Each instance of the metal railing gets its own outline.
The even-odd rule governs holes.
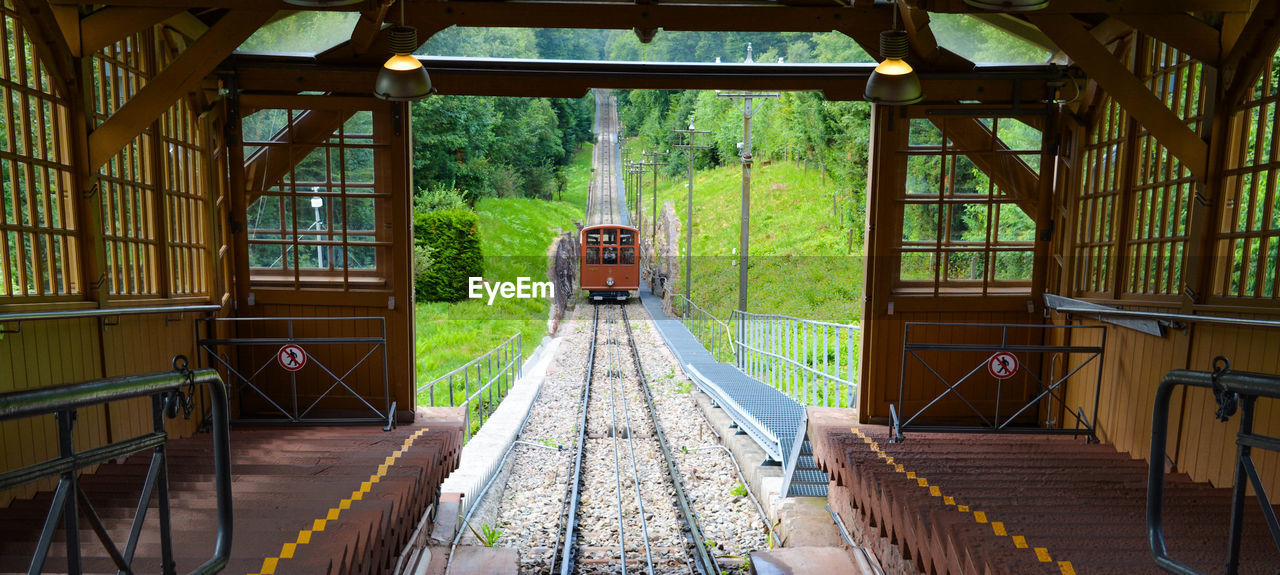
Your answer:
[[[108,308],[66,309],[7,313],[0,314],[0,333],[7,334],[21,333],[21,324],[25,321],[47,320],[54,319],[75,319],[95,317],[113,317],[129,315],[166,314],[182,314],[188,312],[210,313],[220,311],[223,307],[218,304],[187,304],[187,305]],[[16,324],[16,328],[10,329],[6,324]]]
[[[217,537],[212,557],[190,573],[209,574],[220,572],[227,564],[232,544],[233,526],[229,439],[228,401],[224,385],[216,370],[186,371],[186,359],[180,355],[173,361],[176,371],[122,377],[0,394],[0,421],[54,414],[58,428],[59,456],[55,459],[0,474],[0,491],[56,475],[60,477],[28,571],[33,574],[42,572],[60,522],[65,536],[67,571],[71,573],[82,573],[80,519],[85,518],[120,572],[130,573],[152,497],[157,494],[160,537],[161,573],[176,573],[171,533],[170,498],[167,470],[165,418],[175,418],[180,408],[188,417],[196,385],[207,386],[212,405],[212,432],[217,524]],[[145,450],[154,452],[124,549],[115,543],[79,482],[78,469],[120,458]],[[144,396],[151,396],[153,432],[86,450],[76,450],[74,434],[77,409],[89,406]]]
[[[857,406],[857,368],[861,331],[860,326],[803,319],[784,315],[762,314],[734,311],[733,319],[736,329],[736,349],[737,365],[744,373],[781,391],[803,405],[839,407]]]
[[[892,442],[903,441],[903,431],[978,432],[1010,432],[1077,435],[1083,433],[1096,440],[1095,428],[1101,389],[1103,356],[1106,345],[1106,325],[1086,326],[1034,324],[908,322],[904,324],[903,348],[898,400],[891,408]],[[1018,418],[1038,406],[1045,398],[1062,406],[1068,405],[1063,396],[1065,384],[1077,373],[1089,365],[1094,365],[1096,372],[1092,418],[1086,419],[1068,410],[1064,413],[1075,418],[1075,428],[1030,427],[1018,424]],[[944,390],[910,415],[905,408],[908,358],[915,360],[942,384]],[[1100,344],[1096,345],[1049,345],[1014,343],[1010,341],[1010,329],[1025,330],[1065,330],[1068,335],[1074,330],[1097,332]],[[932,407],[953,394],[981,421],[982,425],[926,425],[914,422]],[[988,377],[996,380],[996,394],[992,413],[984,413],[960,391],[960,386],[989,372]],[[1036,385],[1033,398],[1017,397],[1012,400],[1017,409],[1008,414],[1004,409],[1006,381],[1021,373]],[[949,357],[951,365],[973,366],[953,382],[922,356],[919,352],[941,352],[945,354],[967,354],[961,358]],[[1044,358],[1055,354],[1084,356],[1081,362],[1059,378],[1052,372],[1044,380],[1038,371],[1045,363]],[[968,340],[960,344],[947,341],[919,341],[911,339],[913,327],[918,335],[923,327],[929,336],[944,331],[964,333]],[[982,331],[999,329],[999,342],[980,342]],[[991,366],[999,364],[1010,371],[998,378]]]
[[[1182,575],[1200,575],[1197,571],[1171,557],[1164,538],[1163,509],[1165,450],[1168,431],[1170,401],[1177,386],[1212,389],[1217,405],[1216,419],[1226,422],[1239,410],[1241,414],[1237,443],[1236,469],[1232,494],[1228,550],[1224,573],[1234,575],[1239,572],[1245,502],[1248,488],[1252,486],[1276,547],[1280,551],[1280,523],[1253,459],[1253,447],[1280,453],[1280,438],[1253,433],[1254,411],[1256,401],[1259,397],[1280,399],[1280,376],[1245,372],[1231,372],[1228,360],[1220,357],[1215,359],[1212,373],[1183,370],[1170,371],[1162,380],[1155,395],[1148,480],[1147,525],[1149,542],[1155,562],[1164,570]]]
[[[444,396],[448,398],[448,406],[465,406],[467,422],[465,440],[469,440],[473,433],[482,426],[521,375],[523,357],[522,348],[522,333],[517,333],[494,348],[461,366],[417,388],[416,392],[420,400],[426,391],[429,406],[444,406]]]
[[[387,431],[394,426],[395,403],[390,394],[386,341],[386,322],[384,317],[271,317],[267,318],[209,318],[198,320],[196,332],[205,334],[205,338],[198,340],[199,349],[205,353],[211,365],[217,365],[231,374],[241,411],[236,421],[257,424],[292,423],[340,423],[363,422],[382,423]],[[381,355],[383,408],[376,407],[346,381],[375,354]],[[330,415],[325,417],[311,416],[319,404],[340,388],[344,389],[374,416],[368,417]],[[325,389],[312,397],[307,405],[301,405],[298,387],[298,374],[313,364],[330,379]],[[364,353],[340,375],[314,352],[319,349],[332,349],[340,346],[355,346],[354,353]],[[355,337],[298,337],[299,327],[308,331],[321,326],[326,330],[337,331],[349,326],[352,331],[373,331],[379,335]],[[262,388],[267,384],[259,378],[265,376],[273,377],[288,376],[289,394],[287,398],[274,397]],[[259,358],[249,358],[248,370],[242,361],[232,362],[218,352],[218,347],[229,347],[233,352],[246,348],[251,351],[272,350]],[[277,413],[282,417],[245,417],[245,400],[255,396],[262,398],[269,407],[268,416]],[[259,328],[272,336],[216,338],[220,326],[227,326],[233,334]],[[360,321],[374,325],[359,328]],[[297,362],[292,366],[286,366],[286,362]],[[205,330],[198,329],[203,321]]]
[[[713,314],[687,299],[683,295],[672,293],[671,298],[673,309],[680,317],[683,324],[714,358],[721,362],[731,363],[735,361],[735,355],[736,351],[733,331],[728,324],[718,318]]]

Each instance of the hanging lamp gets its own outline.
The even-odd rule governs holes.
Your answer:
[[[381,99],[393,101],[412,101],[422,99],[435,91],[428,73],[419,60],[412,55],[418,47],[416,28],[404,25],[404,4],[401,0],[401,25],[391,27],[388,31],[389,46],[393,55],[387,60],[379,71],[375,84],[375,96]]]
[[[972,7],[993,11],[1010,12],[1023,12],[1040,10],[1048,6],[1050,0],[964,0],[964,3]]]
[[[899,30],[882,31],[880,37],[880,50],[883,61],[877,66],[868,79],[864,94],[865,99],[880,105],[907,105],[919,102],[923,96],[920,80],[912,68],[905,60],[909,46],[907,32]]]

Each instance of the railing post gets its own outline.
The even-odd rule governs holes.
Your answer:
[[[853,334],[855,330],[852,328],[848,330],[847,341],[847,351],[849,355],[847,357],[847,364],[849,388],[848,393],[849,401],[848,408],[857,408],[857,402],[858,383],[855,377],[854,359],[856,351],[854,345],[854,339]]]

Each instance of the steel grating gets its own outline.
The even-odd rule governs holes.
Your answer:
[[[641,289],[641,300],[666,344],[698,387],[730,415],[731,419],[761,447],[771,459],[784,464],[784,474],[791,473],[792,479],[787,495],[827,496],[827,475],[815,467],[807,441],[797,442],[797,435],[806,431],[802,426],[807,417],[805,407],[780,391],[744,373],[735,366],[717,361],[679,320],[666,316],[660,299]],[[798,443],[804,447],[794,459],[791,452]],[[797,461],[796,469],[785,469],[786,464]]]

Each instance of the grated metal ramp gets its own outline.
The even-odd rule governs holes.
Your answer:
[[[807,413],[805,407],[775,388],[747,375],[733,365],[717,361],[678,319],[668,317],[662,308],[662,300],[642,288],[640,298],[662,337],[685,371],[704,393],[729,414],[732,420],[762,448],[772,461],[782,465],[784,477],[783,488],[788,496],[808,496],[823,497],[827,496],[828,476],[816,466],[807,435]]]

